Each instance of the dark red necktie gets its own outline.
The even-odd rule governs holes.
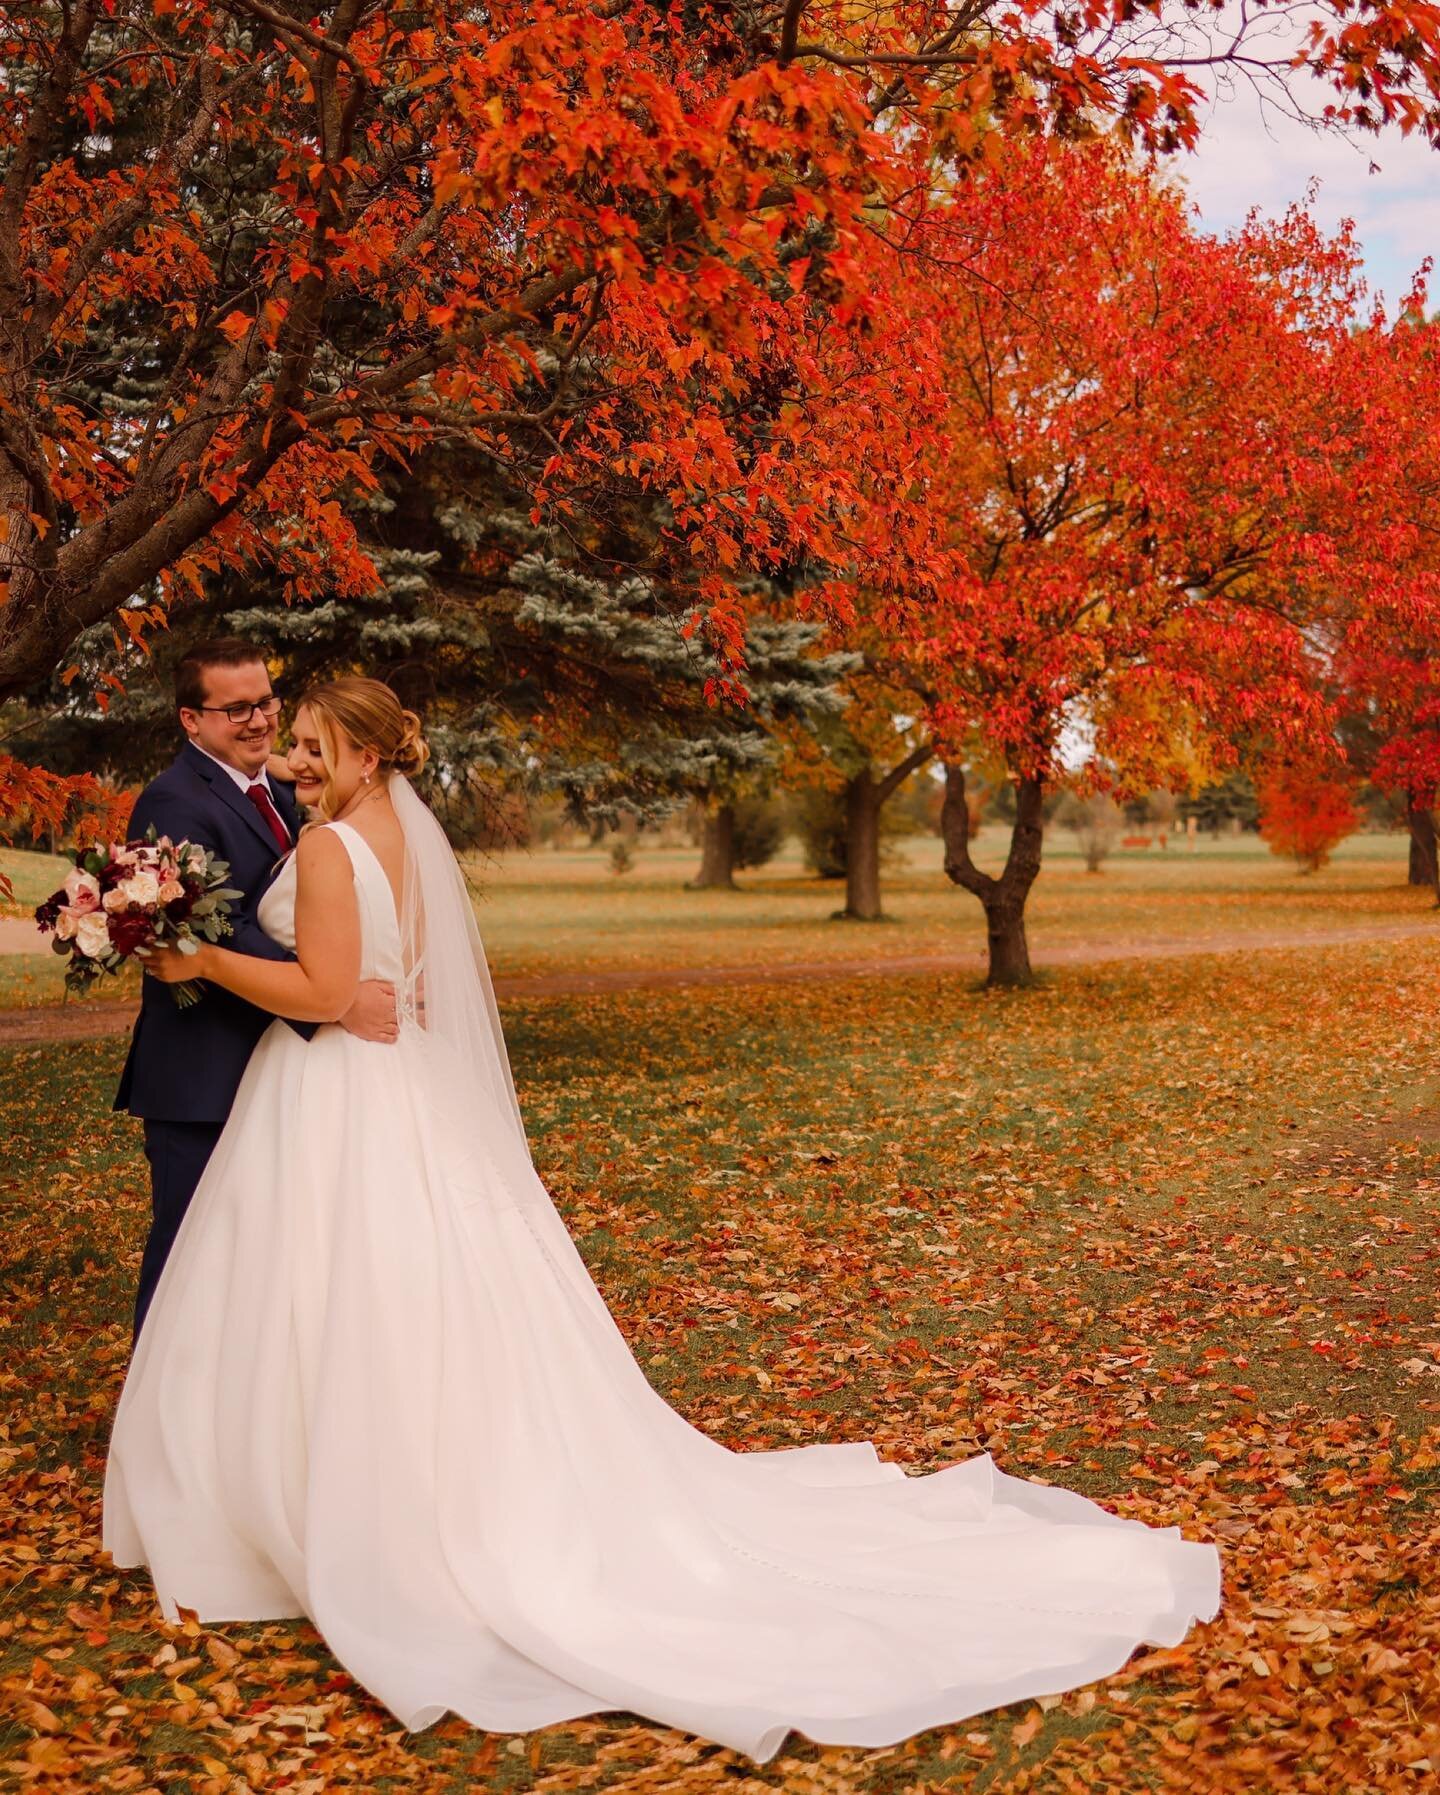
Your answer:
[[[257,782],[246,787],[246,795],[261,815],[281,852],[287,853],[291,845],[290,837],[280,816],[275,808],[265,784]]]

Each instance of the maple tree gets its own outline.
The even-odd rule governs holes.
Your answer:
[[[1348,634],[1347,651],[1337,666],[1337,690],[1341,713],[1339,728],[1349,766],[1364,774],[1378,790],[1393,790],[1401,796],[1410,843],[1408,883],[1440,888],[1440,868],[1434,812],[1440,796],[1440,687],[1434,674],[1440,650],[1440,633],[1424,611],[1404,621],[1370,616]]]
[[[1259,784],[1260,833],[1275,854],[1293,858],[1304,872],[1315,872],[1327,865],[1334,848],[1357,828],[1359,820],[1350,788],[1334,768],[1313,765],[1272,770]]]
[[[1433,812],[1440,795],[1440,543],[1440,434],[1434,422],[1435,395],[1440,377],[1440,327],[1426,318],[1427,291],[1420,277],[1392,323],[1370,322],[1337,348],[1350,365],[1348,406],[1338,422],[1350,438],[1337,456],[1338,466],[1355,472],[1358,504],[1373,518],[1378,494],[1383,490],[1381,551],[1370,590],[1319,633],[1325,654],[1327,687],[1338,712],[1338,732],[1348,766],[1377,789],[1401,795],[1411,839],[1410,883],[1440,886]]]
[[[670,507],[663,546],[679,544],[723,670],[744,656],[731,574],[805,553],[843,563],[858,460],[868,461],[867,503],[885,494],[888,433],[875,427],[867,371],[888,323],[874,308],[876,254],[903,246],[941,171],[975,161],[997,131],[1118,116],[1141,143],[1166,148],[1193,142],[1202,73],[1237,60],[1282,88],[1296,60],[1330,82],[1329,119],[1344,127],[1437,130],[1435,8],[1421,0],[1323,4],[1302,43],[1205,42],[1187,5],[1090,1],[1056,19],[1043,4],[658,4],[653,0],[501,0],[488,8],[345,0],[298,9],[284,0],[6,0],[0,15],[9,109],[0,131],[0,696],[47,678],[85,627],[106,620],[141,638],[221,567],[271,569],[289,597],[359,594],[376,576],[346,509],[383,461],[455,437],[524,475],[537,502],[560,513],[612,472],[643,479]],[[852,346],[845,378],[816,363],[816,344],[842,335]]]
[[[908,637],[936,692],[926,717],[949,762],[945,870],[986,907],[993,983],[1029,981],[1024,905],[1040,867],[1044,793],[1072,776],[1065,741],[1089,738],[1087,780],[1122,791],[1194,784],[1260,750],[1289,759],[1331,742],[1334,710],[1322,689],[1317,632],[1379,602],[1434,603],[1393,554],[1413,533],[1412,492],[1397,476],[1388,429],[1370,430],[1364,386],[1374,358],[1354,347],[1361,302],[1356,249],[1346,232],[1326,240],[1302,211],[1219,242],[1196,231],[1179,196],[1139,177],[1112,148],[1032,145],[971,178],[935,229],[936,244],[958,267],[933,289],[945,318],[949,452],[937,466],[931,498],[951,519],[954,572]],[[964,762],[980,748],[1002,759],[1015,786],[1016,820],[1004,870],[984,872],[970,855]]]

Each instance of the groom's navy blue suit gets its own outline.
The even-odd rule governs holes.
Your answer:
[[[217,986],[207,986],[201,1002],[182,1011],[158,980],[143,979],[142,1002],[114,1106],[144,1119],[145,1151],[151,1167],[153,1218],[142,1260],[135,1315],[137,1335],[184,1213],[222,1130],[251,1053],[273,1017]],[[281,861],[276,841],[259,811],[222,766],[188,743],[171,766],[143,790],[132,813],[127,836],[140,839],[153,823],[159,834],[203,845],[230,863],[229,884],[244,894],[232,907],[233,934],[223,944],[239,951],[281,961],[293,957],[260,929],[255,912]],[[277,782],[271,786],[272,800],[293,841],[300,825],[289,789]],[[308,1037],[315,1025],[291,1024]]]

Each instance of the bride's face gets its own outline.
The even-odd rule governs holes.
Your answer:
[[[296,714],[292,728],[292,742],[286,762],[295,780],[295,797],[300,804],[313,809],[319,808],[325,795],[327,771],[316,722],[308,706],[302,705]],[[330,784],[329,814],[334,815],[341,811],[360,788],[367,775],[374,776],[378,761],[373,750],[362,750],[339,729],[333,729],[334,761],[329,773]]]

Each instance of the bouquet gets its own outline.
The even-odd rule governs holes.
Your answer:
[[[196,953],[198,939],[214,942],[231,933],[230,903],[243,895],[228,886],[229,865],[202,846],[187,842],[173,843],[151,827],[143,840],[79,850],[74,855],[75,866],[60,889],[34,910],[39,930],[54,933],[53,951],[68,957],[65,988],[81,996],[102,976],[118,972],[124,963],[155,945],[172,945],[183,953]],[[189,1008],[204,994],[200,983],[189,979],[169,986],[177,1005]]]

